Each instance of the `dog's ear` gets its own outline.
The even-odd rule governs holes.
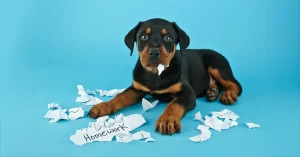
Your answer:
[[[172,24],[175,30],[177,35],[177,39],[176,44],[178,44],[179,42],[180,46],[180,50],[181,52],[188,47],[190,43],[190,39],[188,35],[174,22],[172,22]]]
[[[136,34],[140,27],[142,23],[143,22],[139,22],[135,27],[131,29],[125,37],[125,40],[124,38],[126,46],[130,49],[131,53],[130,51],[130,56],[132,55],[134,46],[134,42],[136,41]]]

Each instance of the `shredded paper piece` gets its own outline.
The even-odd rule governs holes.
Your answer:
[[[198,120],[204,123],[202,116],[200,112],[201,111],[197,112],[195,115],[195,118],[193,119]]]
[[[48,104],[48,109],[62,109],[60,105],[56,103],[52,103]]]
[[[84,116],[84,111],[82,107],[75,107],[77,108],[73,108],[69,109],[69,114],[68,118],[71,120],[75,120]]]
[[[259,124],[251,123],[244,123],[248,126],[248,128],[252,129],[253,128],[257,128],[261,126]]]
[[[150,109],[155,107],[159,101],[157,100],[152,103],[151,103],[147,100],[144,98],[142,100],[142,105],[144,112]]]
[[[146,122],[142,115],[140,114],[134,114],[127,116],[123,116],[123,114],[121,114],[117,116],[116,115],[115,119],[110,118],[107,116],[101,117],[96,120],[96,122],[90,122],[88,128],[85,128],[81,130],[77,130],[75,134],[70,137],[70,140],[74,142],[74,144],[81,146],[85,144],[97,141],[107,142],[111,142],[114,136],[115,137],[116,137],[117,142],[120,142],[127,143],[134,140],[146,139],[151,138],[150,133],[143,131],[132,134],[129,132],[134,130],[142,125]]]
[[[95,105],[102,102],[104,101],[94,96],[89,95],[89,94],[96,95],[96,93],[92,91],[87,90],[86,92],[84,88],[82,85],[77,85],[78,93],[79,97],[78,95],[75,101],[78,102],[85,103],[85,105]]]
[[[116,96],[117,94],[121,93],[126,89],[119,89],[105,90],[98,89],[95,91],[99,92],[101,97],[105,96],[112,97]]]
[[[209,127],[202,125],[198,125],[197,129],[200,130],[200,134],[189,138],[189,140],[193,141],[194,142],[201,142],[207,140],[211,138],[211,130],[210,132]]]
[[[229,129],[230,127],[237,126],[237,122],[236,121],[232,121],[227,118],[226,117],[224,121],[223,121],[217,118],[217,116],[213,115],[212,117],[206,116],[205,115],[205,119],[204,124],[209,127],[220,132],[221,132],[222,129]]]
[[[84,111],[82,107],[78,107],[69,109],[69,115],[65,112],[67,112],[67,109],[62,109],[62,108],[59,104],[55,103],[50,103],[52,104],[48,104],[48,107],[49,111],[45,114],[44,118],[50,118],[49,124],[50,123],[55,123],[61,120],[75,120],[84,116]]]
[[[225,109],[218,112],[212,112],[212,116],[211,117],[206,115],[204,119],[203,118],[200,111],[195,114],[194,119],[202,122],[205,125],[198,125],[197,129],[201,131],[202,132],[200,134],[189,138],[191,141],[197,142],[201,142],[210,138],[211,137],[211,133],[209,130],[210,128],[220,132],[224,129],[228,129],[234,126],[238,126],[238,122],[236,120],[240,117],[233,112],[227,109]],[[221,120],[218,118],[221,118],[225,120]]]
[[[146,139],[145,142],[155,142],[156,140],[151,137],[150,137]]]
[[[48,104],[48,107],[49,111],[45,114],[44,118],[50,118],[51,120],[50,119],[49,123],[53,123],[57,122],[62,119],[67,120],[68,120],[68,115],[66,113],[67,109],[63,109],[58,105],[60,104],[54,103],[50,103],[52,104]]]
[[[155,139],[151,138],[151,134],[149,132],[143,131],[139,131],[141,132],[137,132],[133,134],[129,133],[127,134],[123,134],[121,133],[116,135],[116,138],[117,142],[128,143],[135,140],[139,140],[146,139],[145,142],[148,142],[152,140],[152,141]]]
[[[225,118],[226,120],[226,118],[236,121],[239,117],[239,116],[235,114],[235,113],[230,110],[226,109],[224,109],[219,112],[212,112],[212,115],[215,115],[219,117],[220,118]]]
[[[169,65],[166,66],[162,64],[159,64],[157,68],[158,70],[158,75],[162,75],[161,74],[165,68],[165,67],[169,67]]]

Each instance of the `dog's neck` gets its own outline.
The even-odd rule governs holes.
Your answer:
[[[161,89],[165,87],[169,87],[171,85],[176,83],[180,80],[181,74],[181,57],[180,55],[177,51],[176,53],[173,58],[172,58],[168,67],[164,69],[160,75],[158,75],[157,70],[155,70],[149,71],[149,69],[145,69],[142,65],[140,61],[140,58],[138,58],[136,65],[133,72],[133,80],[136,81],[150,89],[153,90]]]

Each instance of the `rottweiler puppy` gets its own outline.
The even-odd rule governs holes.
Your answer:
[[[165,102],[169,102],[163,113],[156,122],[156,130],[163,134],[173,134],[181,131],[181,126],[180,122],[184,114],[195,108],[197,97],[206,96],[208,101],[215,101],[218,97],[223,104],[230,105],[236,102],[242,91],[242,87],[234,76],[229,63],[226,58],[219,53],[215,51],[207,49],[187,49],[190,42],[189,36],[175,22],[171,22],[159,18],[155,18],[139,22],[135,27],[131,29],[125,37],[125,44],[130,50],[130,57],[133,51],[135,41],[139,55],[133,73],[133,80],[131,85],[124,91],[116,96],[108,102],[103,102],[92,107],[88,114],[90,117],[95,118],[112,114],[119,110],[131,105],[137,104],[142,98],[148,94],[161,101]],[[164,69],[159,76],[157,68],[159,64],[164,65]],[[176,50],[178,43],[180,50]],[[218,95],[224,89],[220,97]]]

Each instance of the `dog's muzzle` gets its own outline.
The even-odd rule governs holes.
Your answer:
[[[160,54],[160,49],[158,48],[151,48],[149,51],[148,56],[149,54],[149,63],[152,64],[157,64],[159,60]]]

